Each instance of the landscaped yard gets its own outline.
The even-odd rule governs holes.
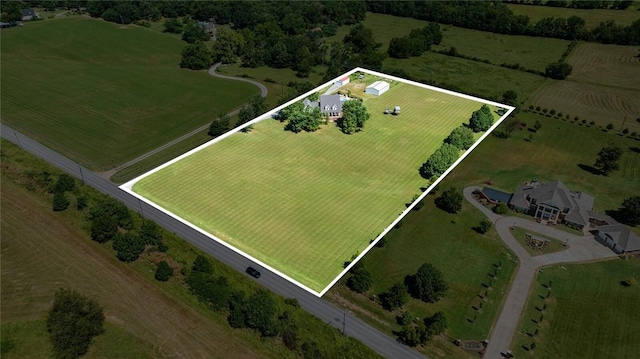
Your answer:
[[[557,240],[538,233],[518,227],[511,227],[511,232],[516,239],[530,255],[535,256],[560,251],[566,249],[566,246],[561,242]],[[535,241],[541,241],[547,240],[546,244],[540,244],[537,246]],[[534,240],[527,242],[527,236]],[[558,228],[562,226],[557,226]]]
[[[372,115],[363,132],[347,136],[331,123],[316,132],[295,134],[283,130],[284,124],[270,119],[257,123],[251,133],[237,133],[164,168],[141,180],[132,187],[135,192],[316,291],[320,293],[343,269],[344,262],[358,254],[392,222],[427,182],[418,175],[418,168],[442,142],[453,129],[468,120],[472,112],[481,106],[478,102],[394,81],[390,91],[379,97],[366,99],[365,104]],[[384,108],[402,106],[401,116],[383,115]]]
[[[176,38],[134,25],[120,26],[100,19],[70,18],[26,23],[24,27],[16,27],[2,30],[1,102],[3,122],[74,159],[95,169],[103,170],[111,168],[166,143],[183,134],[211,122],[219,113],[232,110],[247,101],[250,96],[258,93],[258,88],[248,83],[214,78],[205,71],[193,71],[179,68],[181,50],[187,44]]]
[[[640,296],[640,261],[637,257],[624,260],[618,259],[597,263],[553,266],[539,273],[520,324],[511,347],[516,358],[542,358],[546,357],[577,358],[636,358],[640,349],[640,312],[637,307]]]

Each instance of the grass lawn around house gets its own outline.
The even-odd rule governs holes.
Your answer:
[[[640,348],[640,312],[637,307],[640,296],[640,259],[636,258],[616,259],[594,263],[553,266],[545,269],[538,274],[511,348],[516,358],[542,358],[546,357],[571,358],[636,358]],[[630,287],[621,282],[630,280]],[[531,350],[531,343],[536,343],[535,349]]]
[[[352,135],[345,135],[333,124],[326,125],[317,132],[296,134],[283,130],[284,124],[271,119],[258,122],[250,133],[238,132],[132,183],[134,192],[317,292],[321,292],[343,269],[344,262],[358,254],[406,209],[406,205],[428,182],[420,177],[418,170],[421,165],[453,129],[468,120],[471,113],[482,105],[476,101],[395,81],[390,90],[380,97],[364,99],[371,116],[363,131]],[[402,106],[401,116],[383,115],[384,108]]]
[[[516,15],[525,15],[529,17],[531,23],[535,23],[541,19],[547,17],[564,18],[568,18],[572,16],[577,16],[584,19],[588,29],[594,28],[602,22],[606,22],[612,20],[618,25],[628,26],[640,18],[640,13],[637,8],[631,7],[625,10],[601,9],[584,9],[566,8],[543,6],[535,6],[509,3],[505,5]]]
[[[521,245],[530,255],[534,256],[556,252],[561,251],[567,248],[565,244],[557,240],[538,233],[533,231],[528,230],[518,227],[510,227],[511,232]],[[528,244],[526,238],[529,235],[534,238],[542,239],[548,241],[544,247],[539,248],[535,248]],[[557,228],[561,226],[557,226],[553,228]]]
[[[69,18],[64,19],[26,23],[24,27],[5,28],[2,33],[1,101],[3,122],[93,169],[102,170],[111,168],[168,142],[182,134],[208,123],[220,113],[230,111],[246,102],[250,96],[259,93],[258,88],[248,83],[214,78],[205,71],[193,71],[179,68],[180,54],[186,42],[134,25],[122,26],[97,19]]]

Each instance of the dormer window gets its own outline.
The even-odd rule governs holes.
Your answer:
[[[332,108],[333,111],[336,111],[337,110],[337,106],[335,105],[333,105]]]
[[[329,111],[329,107],[327,104],[324,109],[326,110],[324,111]]]

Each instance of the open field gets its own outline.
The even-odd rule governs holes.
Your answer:
[[[521,245],[530,255],[535,256],[544,254],[551,253],[563,250],[567,248],[563,243],[557,240],[543,235],[533,231],[528,230],[518,227],[511,227],[511,232]],[[543,250],[535,249],[530,246],[526,242],[526,236],[527,234],[531,235],[535,237],[545,239],[549,241]],[[577,230],[574,234],[578,234]],[[559,227],[566,227],[564,226],[556,226]],[[527,219],[531,218],[529,215]],[[513,213],[509,213],[510,216]]]
[[[512,344],[512,350],[517,358],[543,358],[547,357],[570,358],[636,358],[640,349],[640,311],[636,310],[640,294],[640,258],[630,258],[626,260],[618,259],[598,263],[558,266],[544,269],[535,282],[519,328]],[[636,280],[628,288],[622,282],[632,278]],[[544,285],[548,285],[550,281],[552,290],[549,298],[545,300],[548,290]],[[529,346],[533,343],[537,344],[534,350],[525,350],[522,346]],[[541,314],[545,317],[541,323],[534,323],[532,319],[539,321]],[[532,337],[526,333],[534,334],[537,328],[538,336]],[[546,311],[540,311],[546,305]]]
[[[568,18],[572,16],[579,16],[585,20],[587,28],[593,28],[597,26],[602,22],[613,20],[617,24],[627,26],[640,18],[640,12],[636,9],[632,7],[626,10],[594,9],[582,9],[564,8],[544,6],[536,6],[513,4],[505,4],[510,9],[517,15],[527,15],[530,19],[531,23],[535,23],[539,20],[546,17],[559,17]]]
[[[526,36],[511,36],[445,25],[441,25],[443,32],[443,39],[440,45],[433,46],[433,50],[445,50],[454,46],[460,54],[490,61],[493,64],[519,64],[525,68],[543,72],[547,65],[558,60],[567,48],[570,42],[566,40]]]
[[[391,223],[427,182],[418,175],[418,169],[452,129],[467,121],[472,111],[481,107],[478,102],[394,81],[392,88],[382,96],[364,101],[372,115],[363,132],[348,136],[343,134],[332,123],[315,132],[294,134],[283,130],[283,124],[270,119],[257,123],[251,133],[237,133],[197,152],[142,179],[132,187],[135,192],[281,272],[319,292],[342,271],[344,262],[361,251]],[[382,115],[385,107],[402,106],[402,116]]]
[[[125,27],[95,19],[71,18],[27,23],[23,26],[2,30],[1,100],[3,121],[76,160],[95,169],[111,168],[163,144],[180,135],[209,122],[221,112],[237,108],[259,90],[255,86],[240,82],[213,78],[204,71],[192,71],[178,68],[180,53],[185,43],[175,38],[133,25]]]
[[[391,69],[401,69],[415,78],[453,85],[461,89],[461,92],[481,94],[488,98],[500,99],[505,91],[510,90],[516,91],[518,95],[518,101],[524,101],[547,81],[544,77],[521,71],[505,68],[498,66],[440,54],[431,52],[427,52],[420,56],[402,60],[398,59],[388,58],[383,62],[384,71],[389,73]]]
[[[18,329],[27,322],[40,320],[49,308],[55,291],[62,286],[75,289],[98,300],[104,308],[109,330],[113,328],[118,332],[125,331],[129,333],[110,336],[114,341],[103,344],[117,354],[118,347],[126,339],[126,343],[134,343],[133,339],[125,338],[132,336],[147,344],[148,349],[139,351],[153,357],[167,356],[196,357],[203,355],[210,357],[219,352],[219,357],[249,358],[264,357],[263,351],[267,344],[261,343],[257,336],[251,341],[247,339],[252,334],[235,331],[228,327],[225,320],[216,321],[166,294],[154,284],[131,268],[118,261],[110,251],[90,240],[87,235],[77,224],[80,220],[74,212],[54,213],[48,200],[15,184],[3,174],[2,180],[1,223],[2,232],[1,313],[3,338],[7,327]],[[3,142],[3,152],[9,146]],[[282,357],[282,353],[276,353],[273,357]],[[16,338],[16,353],[19,343]],[[166,282],[165,287],[172,285]]]
[[[640,117],[640,72],[636,70],[640,65],[640,60],[637,56],[637,47],[629,46],[607,45],[586,43],[580,45],[567,60],[574,68],[572,75],[565,81],[554,82],[539,90],[530,100],[531,104],[569,114],[573,117],[577,116],[588,121],[594,121],[603,127],[610,123],[614,124],[614,129],[619,131],[622,124],[631,131],[640,132],[640,122],[635,120]]]

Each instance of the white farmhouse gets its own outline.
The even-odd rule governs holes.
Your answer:
[[[376,81],[370,85],[366,88],[365,93],[370,94],[377,96],[381,95],[385,92],[389,90],[389,83],[388,83],[384,81]]]

